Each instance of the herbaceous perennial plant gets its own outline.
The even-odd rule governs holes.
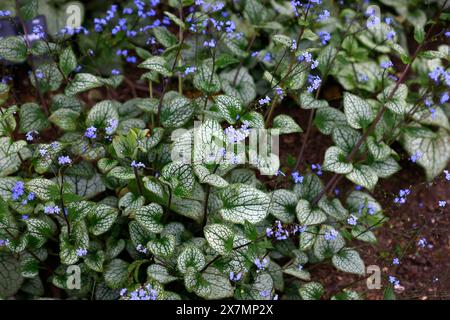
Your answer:
[[[310,268],[317,264],[331,263],[336,271],[366,276],[366,267],[356,247],[363,242],[376,243],[374,230],[387,220],[380,205],[370,194],[380,178],[384,180],[399,170],[398,155],[390,146],[398,141],[417,165],[422,166],[429,181],[442,173],[449,160],[449,45],[449,5],[447,1],[332,1],[310,0],[295,1],[261,0],[219,1],[185,0],[135,0],[111,5],[105,13],[97,12],[78,27],[65,26],[51,33],[39,24],[21,34],[0,38],[0,56],[3,60],[0,102],[0,297],[42,297],[49,282],[74,298],[147,300],[188,298],[223,299],[359,299],[360,293],[350,290],[327,291],[318,279],[311,279]],[[291,134],[303,142],[295,166],[271,165],[280,161],[277,154],[258,155],[244,143],[263,128],[273,136]],[[20,26],[39,14],[44,1],[2,1],[1,17],[6,21],[15,20]],[[324,163],[306,164],[304,157],[306,143],[314,128],[333,141],[324,154]],[[24,103],[17,93],[12,64],[29,63],[29,80],[36,92],[36,100]],[[302,129],[293,118],[276,110],[286,102],[310,111],[307,126]],[[343,95],[334,101],[323,100],[323,92],[331,80],[343,87]],[[116,100],[115,89],[122,85],[131,87],[135,97],[125,101]],[[343,177],[360,187],[340,196],[337,186]],[[92,89],[106,93],[109,99],[90,104]],[[402,190],[395,203],[403,204],[410,191]],[[136,94],[137,86],[149,94],[143,99]],[[391,285],[399,285],[399,280],[390,275]],[[59,11],[48,6],[44,7],[56,16]]]

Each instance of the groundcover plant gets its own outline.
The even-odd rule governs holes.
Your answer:
[[[149,300],[182,299],[367,299],[367,291],[353,285],[359,283],[381,289],[388,300],[403,292],[402,279],[395,271],[409,247],[431,246],[418,232],[408,245],[384,253],[389,266],[369,266],[361,257],[364,251],[377,246],[377,236],[390,217],[374,195],[380,183],[402,170],[399,162],[405,157],[421,170],[417,181],[450,180],[447,168],[449,158],[450,4],[442,0],[320,1],[245,0],[225,1],[181,0],[152,0],[80,2],[33,0],[18,1],[6,0],[0,2],[0,59],[0,297],[17,299],[58,298]],[[400,209],[415,192],[396,181],[397,193],[389,205]],[[322,268],[338,279],[331,287],[315,270]],[[440,215],[448,218],[446,197],[434,204]],[[326,144],[324,150],[310,158],[309,145]],[[293,152],[282,145],[287,138],[300,147]]]

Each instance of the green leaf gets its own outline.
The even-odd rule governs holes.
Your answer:
[[[334,239],[326,240],[325,236],[327,232],[336,231],[332,226],[323,225],[320,230],[319,234],[314,244],[314,254],[319,260],[323,260],[323,259],[332,257],[336,253],[340,251],[345,245],[345,241],[341,234],[338,231]]]
[[[335,198],[334,197],[331,201],[324,197],[318,202],[318,207],[329,216],[330,216],[339,221],[345,220],[348,216],[348,210],[343,207],[339,199]]]
[[[205,167],[201,165],[194,165],[194,171],[197,177],[199,178],[199,182],[203,184],[204,183],[208,184],[217,188],[223,188],[227,186],[228,186],[228,182],[217,174],[210,173],[210,170]]]
[[[16,63],[20,63],[24,62],[27,58],[27,49],[26,44],[23,38],[19,36],[11,36],[13,37],[8,37],[0,39],[0,58]]]
[[[167,102],[163,107],[161,111],[161,123],[163,127],[168,128],[177,128],[181,127],[187,123],[192,116],[194,112],[194,106],[192,102],[188,99],[182,96],[179,96]]]
[[[153,233],[161,233],[164,227],[162,223],[163,212],[163,208],[159,205],[155,203],[152,203],[137,210],[136,209],[135,218],[138,223],[149,231]]]
[[[343,101],[344,107],[344,111],[348,122],[350,126],[356,129],[366,128],[372,121],[374,116],[371,106],[367,102],[361,98],[348,92],[344,92],[344,97]]]
[[[35,70],[35,74],[41,74],[41,77],[34,77],[33,73],[29,76],[31,84],[36,87],[36,78],[39,89],[43,92],[52,91],[58,90],[61,85],[63,80],[63,76],[58,68],[57,64],[53,62],[49,63],[42,64]]]
[[[111,100],[106,100],[98,103],[93,106],[90,110],[87,116],[86,121],[86,126],[94,126],[98,128],[105,128],[108,124],[108,120],[119,120],[119,116],[117,112],[117,109],[120,104],[119,102]]]
[[[276,34],[272,36],[272,41],[274,41],[276,43],[288,48],[289,50],[291,47],[293,42],[291,38],[285,35],[280,34]]]
[[[304,199],[311,202],[322,192],[323,188],[323,184],[321,180],[317,175],[308,173],[304,175],[303,183],[299,183],[294,186],[294,191],[300,199]]]
[[[393,84],[383,90],[383,92],[378,95],[377,98],[381,103],[385,104],[386,107],[393,112],[400,115],[404,115],[410,111],[408,106],[406,100],[408,93],[408,87],[404,84],[400,84],[394,93],[390,100],[389,98],[397,85]]]
[[[426,129],[431,134],[427,137],[414,135],[414,133],[410,131],[405,131],[401,138],[401,142],[403,146],[410,155],[416,154],[418,151],[422,154],[416,162],[425,169],[427,180],[431,181],[445,169],[450,159],[450,146],[448,142],[449,136],[446,130],[441,128],[436,132]]]
[[[203,63],[197,70],[194,76],[193,80],[193,84],[195,88],[209,95],[218,92],[220,89],[220,84],[219,77],[212,71],[210,66],[206,63]]]
[[[144,197],[137,194],[131,193],[133,192],[127,192],[119,201],[118,206],[123,212],[123,214],[128,215],[131,213],[133,213],[144,205],[145,201]]]
[[[65,131],[76,131],[79,123],[78,119],[80,115],[80,113],[71,109],[62,108],[57,110],[49,117],[49,120],[60,128]]]
[[[370,166],[364,165],[355,165],[353,168],[352,172],[348,173],[345,177],[354,183],[363,187],[369,190],[373,190],[378,181],[378,177],[376,173]]]
[[[138,67],[150,70],[157,72],[166,77],[170,77],[172,74],[170,70],[170,68],[167,62],[163,57],[159,56],[153,56],[140,63]]]
[[[332,134],[332,138],[335,144],[342,150],[346,153],[350,153],[360,138],[361,136],[360,132],[346,125],[347,126],[338,126],[333,129]],[[362,151],[365,147],[365,142],[358,149]]]
[[[191,165],[189,164],[178,162],[172,162],[163,167],[161,174],[161,178],[170,186],[172,190],[174,195],[181,196],[186,196],[190,195],[193,189],[195,180],[194,174]]]
[[[328,135],[332,134],[334,128],[348,124],[345,115],[340,111],[334,108],[330,107],[323,106],[316,111],[314,122],[315,125],[322,134]]]
[[[306,92],[302,92],[304,93],[301,93],[299,98],[300,106],[303,109],[316,109],[325,108],[329,107],[328,102],[325,100],[318,100],[314,98],[312,94]],[[336,109],[330,108],[331,109],[335,110]]]
[[[105,272],[104,274],[105,282],[110,288],[117,289],[123,287],[128,277],[128,263],[120,259],[113,259],[105,268]]]
[[[26,187],[28,191],[34,193],[36,197],[43,201],[48,201],[55,200],[59,195],[59,189],[58,185],[54,182],[50,180],[42,178],[36,178],[31,180],[26,183]]]
[[[393,157],[389,157],[383,160],[377,161],[376,161],[370,164],[370,168],[372,168],[378,177],[383,178],[387,178],[399,171],[401,168],[399,164],[397,162]]]
[[[103,272],[103,264],[105,260],[105,252],[102,250],[96,250],[92,252],[90,250],[87,255],[84,259],[85,264],[91,269],[97,272]]]
[[[359,253],[356,250],[346,249],[341,250],[332,257],[332,262],[335,267],[339,270],[344,272],[356,274],[361,275],[365,275],[365,267],[364,263],[360,257]]]
[[[276,116],[273,121],[273,127],[274,129],[278,129],[280,134],[288,134],[292,133],[303,132],[303,131],[300,126],[296,123],[296,121],[289,116],[284,114],[282,114]]]
[[[188,268],[192,268],[197,271],[199,271],[206,265],[205,258],[201,250],[194,246],[189,245],[185,248],[178,257],[177,262],[178,269],[181,273],[185,274]]]
[[[88,178],[76,175],[69,175],[65,177],[65,182],[70,186],[73,191],[74,189],[76,194],[87,199],[92,198],[101,193],[105,191],[106,189],[105,185],[100,174],[96,173],[93,176]]]
[[[14,142],[8,137],[2,137],[0,140],[0,177],[6,176],[18,170],[20,166],[22,161],[19,157],[19,152],[22,156],[22,159],[25,160],[30,154],[25,158],[26,153],[23,151],[29,151],[25,149],[26,145],[26,141],[20,140]]]
[[[220,190],[219,196],[223,203],[223,207],[220,211],[220,213],[225,220],[236,223],[242,224],[246,221],[255,224],[263,220],[267,216],[269,207],[270,199],[264,192],[249,186],[241,184],[234,184]]]
[[[34,103],[27,103],[22,105],[20,109],[19,115],[20,121],[20,132],[25,133],[31,131],[41,131],[49,126],[49,122],[46,116],[43,111],[38,104]]]
[[[323,168],[324,170],[333,172],[341,174],[345,174],[350,173],[353,169],[353,165],[346,161],[346,153],[338,147],[332,146],[326,150],[324,159]]]
[[[60,55],[59,60],[59,67],[62,73],[67,77],[77,66],[77,60],[75,55],[71,47],[68,47],[64,49]]]
[[[302,299],[305,300],[319,300],[325,292],[323,287],[320,283],[316,282],[310,282],[305,284],[299,289],[299,293]]]
[[[100,87],[104,84],[101,78],[88,73],[77,73],[74,78],[66,88],[65,91],[65,95],[72,96],[85,91],[96,88]]]
[[[147,243],[147,246],[152,253],[156,256],[167,257],[169,257],[174,253],[176,244],[176,240],[174,236],[169,234],[167,235],[161,236],[160,238],[151,240]]]
[[[296,206],[297,220],[303,225],[314,225],[323,223],[327,218],[325,214],[322,210],[316,208],[312,208],[310,203],[306,200],[303,199],[299,200]]]
[[[333,67],[332,63],[334,58],[338,52],[336,48],[332,45],[328,45],[322,50],[321,51],[317,59],[319,63],[318,68],[321,72],[323,74],[328,71],[329,72]]]
[[[177,39],[167,28],[163,27],[157,27],[152,29],[153,34],[159,43],[161,43],[164,47],[168,48],[172,47],[176,45],[178,41]]]
[[[234,69],[229,71],[225,71],[220,74],[220,78],[222,89],[227,95],[233,96],[239,99],[246,105],[250,103],[255,99],[256,95],[256,86],[254,80],[245,67],[238,69]],[[236,81],[233,80],[236,78]]]
[[[24,280],[20,272],[20,268],[19,261],[11,255],[0,251],[0,298],[6,299],[16,294],[16,293],[20,288]]]
[[[131,180],[135,179],[135,176],[132,168],[130,167],[125,167],[117,166],[119,167],[115,167],[108,173],[108,177],[113,177],[118,179],[127,180]]]
[[[226,95],[219,95],[214,98],[219,115],[226,120],[229,124],[235,124],[238,118],[241,114],[243,110],[241,101],[237,98],[232,96]]]
[[[151,264],[147,269],[147,276],[157,281],[162,284],[166,284],[171,282],[177,279],[176,277],[170,275],[166,267],[163,266],[159,264]]]
[[[220,254],[228,254],[232,250],[235,238],[235,235],[231,228],[225,225],[221,224],[209,224],[204,229],[204,233],[205,237],[209,244],[214,250]]]
[[[114,208],[107,205],[102,204],[98,204],[95,209],[89,212],[87,219],[89,227],[89,231],[93,234],[97,236],[102,234],[108,231],[112,226],[116,220],[118,215],[117,209]]]
[[[298,196],[294,192],[287,190],[283,189],[279,189],[272,192],[269,212],[275,217],[284,223],[292,223],[296,215],[295,209],[298,201]]]

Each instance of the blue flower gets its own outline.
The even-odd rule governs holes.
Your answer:
[[[444,170],[445,178],[447,181],[450,181],[450,172],[448,170]]]
[[[444,92],[441,96],[440,100],[440,104],[443,104],[450,100],[450,97],[448,92]]]
[[[229,277],[230,281],[236,282],[240,280],[242,277],[242,272],[240,272],[236,274],[232,271],[229,273]]]
[[[322,45],[326,45],[331,38],[331,37],[330,33],[324,31],[320,31],[318,34],[319,37],[322,44]]]
[[[393,30],[390,30],[386,35],[386,39],[389,40],[393,40],[396,34],[397,33]]]
[[[311,93],[315,90],[316,90],[320,87],[321,83],[321,79],[320,77],[316,75],[314,76],[308,75],[308,82],[311,84],[307,87],[307,91],[310,93]]]
[[[422,157],[423,153],[420,151],[416,151],[409,159],[411,162],[416,163],[416,161],[420,159]]]
[[[48,205],[50,206],[44,206],[44,213],[47,214],[51,215],[54,214],[59,214],[60,210],[61,209],[57,206],[52,206]]]
[[[76,254],[78,257],[82,257],[86,256],[88,252],[87,249],[83,248],[79,248],[77,249],[76,250]]]
[[[420,238],[417,244],[419,247],[424,248],[425,248],[427,244],[427,240],[424,238]]]
[[[389,276],[388,281],[395,286],[399,286],[400,284],[399,280],[394,276]]]
[[[24,189],[25,185],[24,182],[20,181],[16,182],[11,191],[12,191],[12,199],[16,201],[17,200],[23,195],[24,195],[25,191]]]
[[[145,164],[141,162],[136,162],[134,159],[131,164],[131,167],[139,169],[141,168],[145,168]]]
[[[192,66],[188,66],[188,68],[187,66],[184,72],[185,75],[188,75],[192,73],[196,72],[196,67]]]
[[[387,69],[393,66],[393,63],[390,61],[382,61],[380,64],[380,65],[383,69]]]
[[[347,223],[350,225],[355,226],[357,223],[358,218],[356,216],[352,215],[349,215],[351,216],[347,219]]]
[[[299,183],[303,183],[304,177],[300,175],[298,171],[295,171],[291,173],[292,178],[294,179],[294,183],[296,184]]]
[[[269,104],[271,100],[270,97],[267,96],[264,98],[259,99],[259,105],[261,105],[261,106]]]
[[[395,257],[392,262],[393,265],[399,265],[400,264],[400,260],[396,257]]]
[[[319,14],[317,19],[316,20],[317,22],[321,22],[326,20],[330,17],[330,13],[329,11],[325,9],[326,10],[324,10]]]
[[[320,176],[322,175],[321,166],[320,164],[312,164],[311,167],[314,173],[315,171],[317,175]]]
[[[97,128],[93,126],[86,128],[85,134],[84,134],[86,138],[93,139],[94,139],[98,136],[96,134]]]
[[[445,200],[440,200],[438,201],[439,207],[445,207],[447,203]]]
[[[118,125],[118,120],[114,119],[108,119],[107,123],[109,124],[105,127],[105,130],[106,134],[110,135],[114,134],[113,133],[116,129]]]
[[[136,247],[136,251],[138,251],[138,252],[146,254],[147,252],[147,248],[141,244],[138,244]]]
[[[59,156],[58,158],[58,162],[60,165],[64,165],[69,164],[72,162],[69,156]]]
[[[327,230],[324,235],[325,240],[329,241],[333,241],[338,237],[336,236],[340,233],[334,229],[330,229],[332,230]]]
[[[254,263],[256,266],[258,270],[265,270],[269,263],[269,261],[267,257],[266,257],[262,260],[258,259],[260,258],[255,258]]]

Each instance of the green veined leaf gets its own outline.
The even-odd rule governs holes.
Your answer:
[[[118,215],[117,209],[114,208],[107,205],[102,204],[98,204],[95,209],[89,212],[87,219],[89,227],[90,232],[97,236],[102,234],[108,231],[112,226],[116,220]]]
[[[172,74],[170,70],[170,68],[167,62],[163,57],[159,56],[152,56],[140,64],[139,65],[140,68],[143,68],[157,72],[166,77],[170,77]]]
[[[193,189],[195,180],[194,174],[191,165],[189,164],[177,162],[172,162],[163,167],[161,172],[161,176],[166,183],[169,184],[173,191],[174,195],[181,196],[186,196],[190,195]]]
[[[224,118],[227,122],[231,124],[235,124],[238,118],[243,110],[241,101],[237,98],[232,96],[226,95],[221,95],[214,97],[214,99],[219,115]]]
[[[24,133],[31,131],[41,131],[49,126],[49,122],[46,116],[43,111],[38,104],[34,103],[27,103],[22,105],[20,109],[19,115],[20,121],[20,131]]]
[[[345,115],[340,111],[334,108],[330,107],[323,106],[316,111],[314,122],[315,125],[321,133],[328,135],[332,134],[334,128],[340,126],[346,125],[347,121]]]
[[[349,273],[364,275],[365,273],[365,267],[364,263],[360,257],[359,253],[357,251],[349,249],[342,249],[332,257],[332,262],[335,267],[339,270]]]
[[[225,71],[220,74],[220,79],[223,91],[228,95],[233,96],[238,98],[246,105],[253,101],[256,96],[256,86],[254,80],[245,67],[238,69],[234,69],[229,71]],[[236,78],[236,81],[233,80]]]
[[[0,297],[5,299],[10,297],[14,295],[20,288],[23,282],[23,278],[20,271],[19,261],[14,257],[4,252],[0,252]]]
[[[352,172],[346,174],[346,178],[358,185],[362,186],[367,189],[369,190],[373,190],[378,181],[378,177],[375,171],[370,167],[366,165],[355,165],[353,168]]]
[[[177,262],[178,269],[181,273],[185,274],[188,268],[192,268],[197,271],[199,271],[206,265],[205,258],[201,250],[194,246],[187,246],[181,253],[178,257]]]
[[[193,81],[194,87],[199,90],[210,95],[219,91],[220,89],[220,84],[219,77],[213,72],[208,64],[204,63],[197,70],[194,76]]]
[[[345,241],[341,234],[331,226],[323,225],[320,230],[319,234],[314,244],[314,254],[319,260],[323,260],[323,259],[332,257],[336,253],[340,251],[345,245]],[[328,232],[336,232],[335,237],[328,239],[326,237]]]
[[[214,250],[220,254],[228,254],[232,250],[234,243],[235,235],[231,228],[225,225],[221,224],[209,224],[204,229],[204,233],[205,237],[209,244]]]
[[[54,200],[59,197],[59,189],[58,185],[54,182],[50,180],[42,178],[36,178],[31,180],[26,183],[26,187],[29,192],[33,192],[36,196],[38,198],[43,201],[49,201]]]
[[[299,293],[303,300],[319,300],[325,292],[323,287],[320,283],[316,282],[310,282],[305,284],[299,289]]]
[[[86,121],[86,126],[94,126],[98,128],[105,128],[108,124],[108,120],[119,120],[119,115],[118,117],[117,109],[120,104],[119,102],[110,100],[106,100],[98,103],[93,106],[90,110],[87,116]]]
[[[21,63],[25,61],[27,57],[27,48],[25,42],[23,38],[19,36],[14,36],[12,37],[7,37],[0,40],[0,57],[11,62],[17,63]]]
[[[243,224],[246,221],[255,224],[263,220],[267,216],[269,207],[270,199],[264,192],[249,186],[241,184],[233,184],[221,190],[219,196],[223,203],[223,207],[220,211],[220,213],[224,219],[231,222]]]
[[[147,246],[152,253],[157,256],[165,257],[169,257],[174,253],[176,244],[176,240],[174,236],[169,234],[167,235],[161,236],[160,238],[151,240],[147,243]]]
[[[85,91],[96,88],[101,87],[103,84],[102,79],[98,77],[88,73],[78,73],[66,88],[65,91],[65,95],[72,96]]]
[[[344,97],[343,101],[344,107],[344,111],[348,122],[350,126],[356,129],[366,128],[373,120],[374,116],[371,106],[363,99],[355,95],[351,94],[347,92],[344,92]]]
[[[324,159],[323,168],[324,170],[333,172],[341,174],[345,174],[350,173],[353,169],[353,165],[346,161],[346,153],[338,147],[334,146],[330,146],[326,151]]]
[[[140,208],[136,210],[135,217],[136,221],[145,228],[149,231],[155,233],[161,233],[164,227],[162,223],[163,209],[161,206],[155,203],[152,203],[148,205]]]
[[[294,192],[287,190],[283,189],[279,189],[272,192],[271,196],[271,201],[269,211],[272,215],[281,221],[285,223],[292,223],[296,215],[296,210],[295,210],[298,200],[298,196]]]
[[[76,131],[78,127],[79,122],[78,119],[80,115],[80,113],[76,111],[70,109],[62,108],[61,108],[52,113],[52,114],[49,118],[49,120],[60,128],[65,131]]]
[[[276,116],[273,121],[273,127],[274,129],[278,129],[280,134],[288,134],[292,133],[303,132],[303,131],[300,126],[296,123],[296,121],[289,116],[287,115],[282,114],[277,116]]]
[[[117,289],[121,288],[127,280],[128,276],[128,263],[120,259],[113,259],[105,268],[105,272],[104,274],[105,282],[110,288]]]
[[[64,49],[60,55],[59,60],[59,65],[60,69],[66,77],[77,67],[77,60],[75,55],[71,47],[68,47]]]
[[[325,214],[322,210],[316,208],[312,208],[310,203],[306,200],[302,199],[300,199],[297,204],[296,207],[297,218],[299,222],[303,225],[314,225],[319,224],[324,222],[327,218]]]

